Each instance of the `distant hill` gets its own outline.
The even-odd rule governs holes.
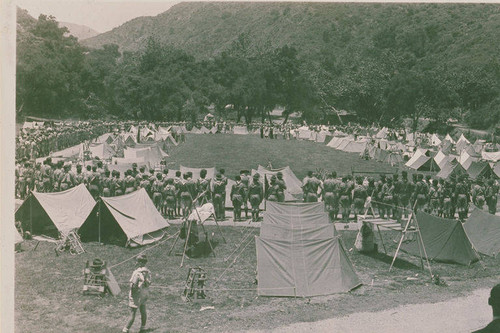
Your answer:
[[[241,2],[188,2],[175,5],[167,11],[154,17],[142,17],[134,19],[110,31],[82,41],[84,45],[95,48],[111,43],[117,44],[122,51],[135,51],[143,48],[147,39],[152,36],[162,43],[182,49],[199,58],[213,56],[229,48],[240,36],[244,36],[249,50],[278,47],[286,44],[295,46],[301,54],[317,54],[325,44],[333,44],[342,54],[350,44],[363,45],[368,49],[377,43],[377,47],[392,46],[398,44],[414,53],[460,53],[461,58],[470,56],[483,58],[489,54],[498,54],[497,37],[500,33],[500,6],[496,4],[415,4],[303,3]]]
[[[81,40],[93,37],[99,35],[100,33],[96,31],[91,28],[84,25],[80,25],[72,23],[64,22],[59,22],[59,25],[68,28],[68,29],[70,33],[69,34],[74,36]]]

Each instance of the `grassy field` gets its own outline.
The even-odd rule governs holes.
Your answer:
[[[448,264],[432,263],[433,271],[447,281],[447,286],[440,286],[430,283],[429,275],[419,269],[417,258],[402,254],[393,271],[389,273],[390,257],[382,254],[371,256],[359,254],[353,248],[356,231],[342,231],[342,240],[364,285],[349,293],[305,299],[257,297],[254,284],[256,264],[255,242],[251,240],[238,258],[233,266],[225,272],[217,284],[215,282],[236,256],[230,256],[246,235],[249,240],[260,230],[241,227],[222,227],[228,243],[224,244],[214,227],[207,227],[208,233],[215,232],[214,240],[219,242],[215,248],[216,256],[187,260],[183,268],[178,268],[182,257],[168,254],[173,238],[147,252],[150,268],[154,277],[149,305],[149,326],[152,332],[191,332],[195,331],[228,332],[250,329],[268,329],[296,322],[313,321],[364,311],[376,311],[410,303],[436,302],[458,296],[480,287],[490,287],[498,282],[500,268],[496,259],[486,257],[484,270],[478,262],[470,267]],[[87,253],[77,256],[66,254],[55,257],[54,244],[43,242],[33,251],[36,241],[27,241],[22,246],[24,251],[16,255],[16,332],[119,332],[127,319],[127,282],[134,267],[134,261],[129,261],[112,269],[122,288],[122,293],[116,297],[110,296],[82,296],[83,277],[82,272],[86,260],[99,257],[114,265],[146,249],[128,249],[110,245],[84,244]],[[188,267],[200,266],[208,272],[207,288],[209,299],[203,303],[184,303],[180,297]],[[395,252],[394,234],[385,231],[384,235],[389,253]],[[213,310],[200,311],[201,306],[214,306]],[[178,226],[171,226],[169,233],[174,234]],[[174,251],[180,253],[182,249],[178,242]],[[226,289],[249,289],[241,291],[232,291]],[[134,326],[136,332],[139,325],[137,321]]]
[[[360,158],[359,154],[340,151],[328,147],[324,144],[300,140],[262,139],[256,135],[216,134],[218,135],[188,135],[185,142],[169,151],[168,167],[177,170],[180,164],[189,167],[209,167],[224,168],[231,179],[243,169],[255,169],[260,165],[267,166],[270,161],[274,168],[289,166],[300,180],[306,175],[308,170],[315,171],[318,167],[328,171],[335,171],[340,175],[351,174],[351,166],[356,170],[379,172],[385,172],[397,170],[388,164],[377,162],[373,160],[364,160]]]
[[[178,255],[166,256],[173,242],[173,238],[153,248],[126,249],[116,246],[91,243],[84,244],[87,253],[77,256],[66,254],[56,257],[53,243],[41,242],[35,252],[36,241],[26,241],[21,245],[24,251],[16,254],[16,332],[120,332],[127,319],[127,282],[134,268],[134,259],[111,269],[123,289],[118,297],[82,296],[83,278],[82,272],[87,259],[100,258],[114,265],[147,249],[149,260],[148,266],[153,273],[152,294],[149,303],[149,326],[152,332],[191,332],[195,331],[230,332],[251,329],[268,329],[298,322],[319,320],[364,311],[376,311],[410,303],[436,302],[458,296],[480,287],[490,287],[496,283],[500,272],[498,261],[492,258],[484,258],[484,270],[478,262],[470,267],[433,263],[433,272],[439,275],[447,282],[447,286],[439,286],[431,283],[428,274],[419,270],[417,258],[402,254],[393,271],[388,273],[391,257],[381,254],[370,256],[359,254],[353,248],[356,231],[341,231],[342,239],[351,260],[364,285],[348,293],[304,299],[258,297],[255,284],[256,258],[254,236],[260,229],[240,227],[222,227],[228,243],[223,243],[215,228],[208,226],[207,232],[215,232],[216,256],[187,260],[183,268],[179,267],[181,259]],[[189,135],[186,142],[170,150],[169,168],[177,168],[180,164],[191,167],[224,167],[228,176],[234,176],[242,169],[250,169],[271,162],[274,167],[290,166],[300,179],[309,171],[318,168],[337,171],[340,175],[350,173],[352,165],[358,170],[381,172],[394,170],[389,166],[378,162],[361,160],[358,155],[341,152],[317,143],[301,141],[263,140],[256,136],[220,135]],[[185,303],[180,296],[189,267],[203,267],[208,273],[208,300],[203,303]],[[385,231],[384,235],[389,254],[395,251],[394,234]],[[201,306],[214,305],[214,309],[200,311]],[[179,228],[174,224],[168,231],[173,235]],[[179,242],[173,252],[180,253],[183,248]],[[239,254],[231,268],[225,270],[235,258]],[[234,251],[243,242],[242,250]],[[134,326],[136,332],[140,323],[136,322]]]

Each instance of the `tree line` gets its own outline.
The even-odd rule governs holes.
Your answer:
[[[391,22],[374,30],[372,35],[352,43],[352,24],[327,27],[322,33],[323,44],[316,52],[303,54],[293,45],[274,47],[267,45],[256,50],[248,46],[253,42],[248,35],[240,34],[229,48],[212,57],[200,59],[184,51],[149,38],[145,49],[135,52],[120,52],[118,45],[108,44],[99,49],[87,49],[51,16],[40,15],[38,20],[18,21],[17,54],[17,115],[66,118],[94,118],[138,119],[168,121],[195,121],[207,112],[209,106],[215,107],[215,115],[249,123],[255,120],[264,121],[276,105],[285,107],[285,116],[298,111],[308,122],[322,122],[337,111],[343,109],[356,112],[361,121],[395,125],[404,118],[411,118],[415,124],[422,118],[430,118],[437,123],[444,123],[450,118],[465,120],[471,127],[486,128],[496,125],[500,115],[500,67],[498,57],[486,54],[482,61],[471,64],[465,60],[451,65],[437,57],[430,45],[436,33],[432,28],[399,31]]]

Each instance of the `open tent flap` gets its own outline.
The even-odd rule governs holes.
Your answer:
[[[346,292],[360,285],[361,283],[352,266],[342,246],[337,237],[328,239],[295,241],[287,240],[265,239],[261,237],[256,237],[258,291],[258,296],[288,296],[307,297],[337,293]]]
[[[481,253],[490,256],[496,256],[500,251],[500,217],[495,215],[490,214],[474,206],[474,209],[464,225],[465,230],[475,249]]]
[[[465,265],[469,265],[479,259],[479,256],[473,248],[471,243],[468,238],[461,223],[457,220],[445,219],[419,211],[417,211],[416,216],[422,237],[423,242],[429,259],[444,262],[450,262]],[[402,245],[402,250],[414,255],[419,256],[420,254],[417,240],[416,239]]]

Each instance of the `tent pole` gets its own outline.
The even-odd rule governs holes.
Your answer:
[[[190,235],[191,225],[191,223],[188,218],[187,222],[188,224],[188,231],[186,235],[185,245],[184,246],[180,267],[183,267],[183,264],[188,243]]]
[[[33,236],[32,218],[32,200],[34,199],[30,198],[34,195],[31,193],[30,192],[30,197],[28,198],[30,201],[30,231]]]
[[[98,205],[98,239],[99,245],[101,242],[101,206],[102,202],[100,198],[99,200]]]

